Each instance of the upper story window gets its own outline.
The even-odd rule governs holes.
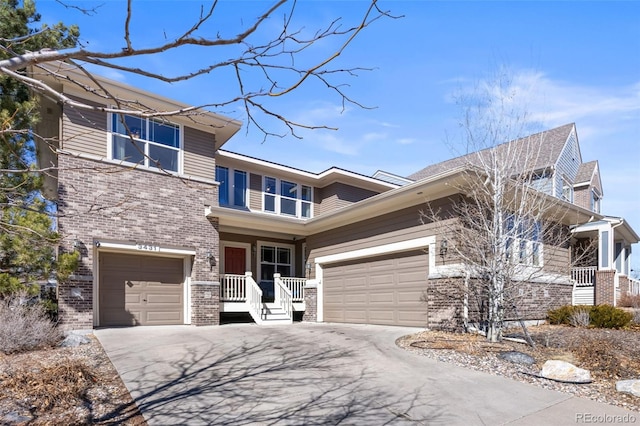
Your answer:
[[[565,200],[569,202],[573,203],[573,187],[567,179],[563,178],[562,197]]]
[[[181,164],[181,126],[151,118],[144,118],[127,115],[112,114],[111,127],[111,144],[110,155],[112,159],[119,160],[152,168],[157,168],[169,171],[180,172]]]
[[[219,182],[219,205],[224,206],[247,207],[247,192],[248,184],[247,172],[239,170],[235,170],[220,166],[216,166],[216,181]]]
[[[312,217],[312,187],[284,180],[279,180],[273,177],[265,176],[263,180],[263,210],[267,212],[296,217],[301,218],[308,218]]]
[[[601,196],[598,193],[595,189],[591,189],[591,195],[590,206],[592,211],[596,213],[600,213]]]

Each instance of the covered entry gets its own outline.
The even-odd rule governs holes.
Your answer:
[[[185,278],[183,258],[114,253],[99,253],[99,325],[103,326],[184,324],[184,284]]]
[[[422,250],[410,251],[360,259],[344,262],[327,264],[323,269],[324,303],[323,301],[324,321],[371,324],[413,326],[425,326],[427,306],[421,301],[423,293],[426,289],[429,262],[427,254]]]

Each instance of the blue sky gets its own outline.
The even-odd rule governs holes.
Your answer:
[[[508,68],[513,86],[525,108],[540,127],[550,128],[575,121],[584,161],[599,160],[604,186],[603,214],[625,217],[640,234],[640,1],[534,1],[379,1],[380,7],[404,18],[380,20],[365,30],[338,60],[341,67],[363,67],[375,69],[341,81],[351,85],[345,90],[353,98],[376,109],[363,109],[348,105],[343,112],[339,97],[313,83],[291,96],[277,99],[272,105],[280,113],[295,120],[338,127],[339,131],[302,131],[303,138],[264,139],[256,129],[244,129],[225,145],[225,149],[316,172],[335,166],[369,175],[380,169],[403,176],[455,155],[461,145],[459,123],[461,111],[455,100],[455,93],[464,93],[494,78],[497,70]],[[84,16],[51,0],[38,0],[36,4],[45,22],[60,21],[79,24],[83,41],[93,50],[113,50],[123,47],[123,19],[127,2],[119,0],[73,1],[66,3],[99,8],[94,16]],[[187,28],[200,11],[200,1],[134,1],[133,41],[141,47]],[[103,74],[190,104],[209,103],[233,91],[233,84],[225,75],[203,77],[190,82],[170,85],[103,70]],[[309,32],[340,16],[347,25],[356,22],[368,3],[357,1],[301,1],[296,8],[296,25]],[[221,1],[218,19],[203,29],[205,35],[235,33],[270,5],[267,1]],[[208,60],[195,49],[182,56],[163,55],[136,61],[138,65],[166,73],[176,73],[186,66]],[[258,35],[265,38],[278,29],[280,20],[272,19]],[[319,54],[331,52],[336,46],[326,41],[316,47]],[[227,108],[224,112],[243,121],[243,110]],[[640,271],[640,249],[636,245],[633,266]],[[267,123],[272,130],[281,130],[277,123]]]

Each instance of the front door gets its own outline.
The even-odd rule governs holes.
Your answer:
[[[224,274],[233,274],[244,275],[246,271],[246,252],[245,248],[233,247],[224,247],[224,254],[225,258],[224,263]]]

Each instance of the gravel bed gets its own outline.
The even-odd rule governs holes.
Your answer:
[[[494,347],[489,351],[471,354],[459,350],[443,348],[436,349],[432,348],[416,347],[416,343],[420,346],[425,343],[424,336],[429,336],[429,332],[424,332],[413,336],[408,336],[398,339],[397,344],[404,349],[439,361],[515,380],[548,389],[621,407],[630,410],[640,412],[640,398],[618,392],[615,388],[615,380],[610,380],[594,377],[592,383],[586,384],[569,384],[536,377],[544,361],[535,356],[537,363],[530,366],[517,364],[500,359],[497,355],[499,351]],[[517,345],[505,345],[504,351],[521,349],[513,346]]]

